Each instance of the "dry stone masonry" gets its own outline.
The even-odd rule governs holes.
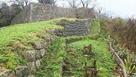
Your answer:
[[[19,66],[14,69],[16,70],[5,70],[5,71],[0,73],[0,77],[36,77],[35,74],[37,70],[41,67],[41,60],[44,56],[45,58],[46,52],[46,48],[49,43],[50,45],[51,40],[52,40],[57,37],[54,35],[47,35],[42,37],[44,38],[42,39],[46,40],[46,42],[36,41],[32,43],[32,44],[34,48],[34,50],[26,51],[25,50],[23,54],[22,54],[28,61],[27,65],[25,66]]]
[[[73,8],[66,8],[58,7],[54,5],[42,4],[32,3],[28,6],[20,13],[13,19],[12,24],[21,23],[33,22],[47,20],[55,18],[65,17],[68,18],[96,18],[96,11],[95,13],[94,9],[86,8],[77,8],[79,9]]]
[[[89,33],[89,28],[90,30],[91,22],[90,24],[91,20],[90,19],[86,20],[78,20],[74,21],[62,20],[56,24],[61,25],[65,28],[62,30],[56,30],[56,35],[59,36],[71,36],[75,35],[80,36],[84,36]]]

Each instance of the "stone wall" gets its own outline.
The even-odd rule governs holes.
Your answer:
[[[47,20],[54,18],[64,17],[69,18],[95,18],[96,16],[95,17],[95,13],[94,9],[84,8],[77,8],[79,9],[71,8],[64,8],[51,5],[45,4],[47,5],[39,4],[31,3],[30,5],[25,8],[22,12],[13,19],[12,24],[21,23],[34,22],[38,21]]]
[[[42,37],[45,41],[46,39],[46,42],[36,41],[32,43],[32,44],[34,48],[34,50],[24,51],[24,53],[22,53],[22,57],[23,55],[25,59],[26,58],[28,61],[27,65],[23,66],[19,66],[14,69],[16,70],[5,70],[5,71],[0,73],[0,77],[36,77],[35,75],[37,70],[41,67],[41,59],[46,56],[46,48],[49,43],[50,45],[51,40],[57,37],[54,35],[47,35]]]
[[[89,28],[90,30],[91,22],[90,24],[91,20],[90,19],[86,20],[78,20],[74,21],[62,20],[56,24],[64,26],[64,29],[62,30],[58,30],[55,32],[57,36],[74,36],[72,35],[80,36],[84,36],[88,34],[89,32]]]

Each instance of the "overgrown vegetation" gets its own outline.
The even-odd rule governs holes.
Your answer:
[[[112,37],[112,40],[109,40],[113,43],[114,47],[115,50],[122,59],[123,60],[124,60],[125,65],[127,72],[128,76],[132,76],[131,77],[135,76],[136,70],[135,71],[136,67],[135,69],[136,65],[135,66],[136,62],[136,58],[134,54],[135,54],[136,46],[135,41],[136,43],[136,30],[135,26],[136,28],[136,23],[135,19],[130,19],[126,20],[119,18],[113,18],[115,19],[110,19],[104,20],[106,19],[100,19],[101,28],[101,32],[104,36],[102,37],[106,38],[110,38],[111,39]]]
[[[11,24],[11,22],[16,15],[22,11],[21,7],[20,6],[16,4],[12,4],[9,6],[7,6],[9,5],[4,2],[0,2],[0,27],[3,27]]]
[[[131,54],[133,53],[126,49],[124,48],[127,48],[131,50],[131,41],[132,43],[135,47],[135,21],[133,20],[128,20],[127,22],[119,18],[115,19],[113,19],[105,20],[104,19],[96,20],[97,19],[92,20],[92,24],[90,29],[90,33],[86,36],[76,36],[58,37],[52,41],[50,45],[47,48],[48,52],[46,52],[46,56],[42,59],[42,66],[36,73],[37,77],[68,77],[72,76],[77,77],[87,77],[91,76],[96,77],[114,77],[118,75],[115,71],[116,71],[116,64],[111,54],[108,49],[108,46],[106,42],[104,42],[103,38],[108,39],[112,42],[115,50],[123,60],[125,64],[125,66],[127,70],[127,74],[130,76],[135,76],[136,70],[136,56]],[[33,48],[31,44],[35,41],[44,41],[41,36],[49,34],[53,30],[62,28],[61,26],[57,26],[55,22],[59,22],[62,18],[58,19],[55,19],[47,21],[44,21],[32,23],[19,24],[13,25],[3,28],[0,29],[0,71],[2,71],[8,68],[14,70],[16,66],[21,65],[27,64],[27,60],[23,59],[22,60],[21,53],[28,50],[32,50]],[[134,33],[127,33],[130,29]],[[67,20],[73,21],[76,19],[69,19]],[[112,37],[115,40],[111,40]],[[127,26],[130,25],[132,26]]]
[[[127,48],[128,49],[134,52],[135,54],[136,46],[136,20],[134,19],[130,19],[126,20],[119,18],[113,18],[115,19],[110,19],[106,20],[102,19],[100,20],[101,26],[101,32],[107,35],[110,35],[111,37],[112,38],[118,43],[122,46],[121,47]]]
[[[40,40],[44,41],[41,37],[44,35],[50,34],[50,31],[56,29],[61,28],[63,27],[57,26],[56,26],[55,22],[59,21],[61,19],[53,19],[55,20],[44,21],[32,23],[19,24],[13,25],[3,28],[0,29],[0,38],[1,36],[0,41],[0,69],[1,71],[5,69],[5,67],[11,69],[13,69],[17,66],[15,65],[25,64],[26,62],[26,60],[21,58],[22,51],[23,52],[28,50],[32,50],[33,48],[31,44],[33,42],[37,40],[37,41],[39,40],[40,42]]]
[[[98,36],[100,32],[100,25],[98,21],[99,20],[93,20],[92,27],[91,26],[90,34],[87,36],[73,36],[63,37],[59,37],[53,40],[51,44],[47,49],[48,49],[48,53],[47,51],[46,56],[42,61],[42,65],[41,70],[40,68],[38,72],[37,70],[37,76],[40,77],[46,77],[44,76],[51,77],[71,77],[71,76],[78,77],[88,77],[92,76],[96,77],[106,77],[110,76],[114,77],[115,76],[115,72],[114,72],[116,65],[114,60],[111,55],[111,54],[108,49],[108,45]],[[96,37],[97,35],[97,38],[93,39],[92,38]],[[74,39],[76,41],[74,41],[70,39]],[[95,30],[94,32],[92,31],[91,30]],[[96,65],[95,63],[96,61]],[[73,42],[70,42],[71,41]]]

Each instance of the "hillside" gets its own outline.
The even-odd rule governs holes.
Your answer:
[[[13,25],[6,27],[0,29],[0,53],[1,51],[0,58],[0,71],[2,71],[8,68],[14,70],[16,66],[24,64],[26,64],[27,61],[23,58],[21,57],[23,52],[28,50],[32,50],[34,49],[32,45],[31,44],[32,42],[37,41],[45,41],[42,38],[42,36],[49,35],[50,31],[53,30],[57,29],[58,28],[63,28],[59,26],[57,26],[55,25],[55,21],[58,19],[53,19],[55,20],[44,21],[32,23],[19,24]]]
[[[51,20],[38,22],[30,23],[19,24],[13,25],[3,28],[0,29],[0,61],[0,77],[54,77],[88,77],[92,76],[97,77],[113,77],[122,76],[122,68],[117,65],[118,63],[115,57],[114,57],[109,49],[109,45],[103,40],[106,39],[112,41],[110,37],[105,35],[101,33],[101,25],[99,21],[100,20],[94,19],[90,20],[86,19],[64,18],[59,18],[57,19],[53,19]],[[128,72],[134,72],[132,71],[128,69]]]

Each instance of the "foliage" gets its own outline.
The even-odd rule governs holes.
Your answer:
[[[93,50],[91,51],[95,53],[95,57],[93,58],[97,59],[97,64],[100,70],[99,72],[101,72],[101,73],[97,73],[101,75],[98,76],[110,76],[109,73],[111,73],[110,70],[111,68],[114,69],[115,65],[114,64],[114,60],[112,59],[110,54],[107,49],[108,47],[108,46],[105,42],[101,42],[101,40],[97,40],[96,42],[96,40],[92,40],[88,39],[89,40],[85,40],[77,42],[71,43],[71,46],[76,46],[78,48],[84,47],[83,46],[88,44],[92,44],[93,49],[92,47]],[[109,67],[110,65],[111,67]],[[104,74],[100,74],[102,73]],[[108,68],[105,68],[106,67]]]
[[[132,77],[135,76],[136,70],[136,57],[133,53],[126,49],[120,47],[120,45],[114,45],[114,48],[118,54],[122,59],[124,61],[127,72],[128,76]]]
[[[19,14],[22,10],[22,9],[19,5],[15,4],[11,4],[10,7],[10,8],[12,11],[12,17],[14,17]]]
[[[21,58],[21,53],[27,50],[33,49],[32,45],[30,44],[33,42],[37,40],[44,40],[41,37],[44,35],[51,33],[48,31],[60,28],[63,28],[61,27],[56,25],[55,22],[59,21],[61,18],[60,19],[56,19],[47,21],[44,21],[32,23],[19,24],[13,25],[3,28],[0,29],[0,38],[1,36],[0,41],[0,68],[5,67],[12,69],[14,69],[19,63],[19,65],[22,64],[26,64],[27,61],[26,60]],[[14,55],[19,55],[18,57]],[[13,54],[10,54],[11,53]],[[8,65],[5,65],[6,64]]]
[[[11,53],[7,55],[9,57],[8,61],[9,60],[7,64],[7,68],[14,70],[17,64],[18,62],[19,64],[19,57],[15,56],[15,54]]]
[[[13,4],[9,6],[5,3],[1,3],[0,6],[1,6],[0,9],[0,27],[3,27],[11,24],[12,19],[22,10],[19,5],[15,4]]]
[[[107,19],[109,20],[100,19],[101,28],[101,32],[104,36],[104,38],[109,39],[110,39],[111,42],[113,42],[115,51],[116,51],[123,61],[124,61],[127,72],[130,77],[136,76],[133,74],[136,72],[135,69],[136,58],[134,54],[136,53],[131,51],[135,51],[134,47],[136,46],[134,43],[135,42],[134,38],[135,40],[135,30],[136,28],[134,28],[135,26],[135,21],[134,19],[130,19],[126,21],[126,20],[119,18],[115,18],[113,19]],[[112,37],[112,41],[111,39]]]
[[[63,62],[63,57],[66,56],[66,52],[64,50],[64,46],[65,46],[63,38],[62,40],[58,40],[61,38],[56,38],[58,39],[53,40],[52,45],[47,48],[48,50],[47,54],[46,52],[46,57],[44,58],[42,64],[43,62],[41,69],[37,72],[37,76],[42,77],[46,77],[44,76],[51,77],[60,77],[61,76],[60,71],[61,73],[61,65],[65,64]],[[43,74],[42,73],[43,70],[45,74]],[[43,76],[38,76],[40,75],[42,74],[42,75]]]
[[[88,37],[95,37],[90,35],[96,34],[95,33],[99,35],[100,31],[100,26],[98,20],[94,20],[91,30],[94,30],[87,36],[73,36],[63,37],[59,37],[53,40],[51,44],[47,49],[48,49],[48,53],[47,51],[46,56],[42,61],[42,65],[41,70],[40,68],[38,72],[37,70],[37,76],[46,77],[44,76],[51,77],[62,77],[60,76],[67,77],[73,77],[71,76],[78,77],[85,77],[86,71],[85,67],[86,65],[90,67],[93,65],[93,61],[97,60],[96,61],[96,64],[98,68],[98,77],[105,77],[114,76],[114,72],[115,66],[114,60],[111,55],[111,54],[108,50],[108,46],[102,39],[98,37],[97,39],[91,39]],[[66,41],[72,39],[76,39],[76,40],[67,44]],[[91,50],[85,48],[86,46],[90,46],[92,47]],[[91,73],[91,70],[87,72]],[[93,76],[92,73],[91,76]],[[96,32],[93,32],[94,31]]]
[[[109,35],[109,28],[108,30],[109,26],[108,28],[110,20],[109,18],[109,20],[105,19],[99,19],[100,25],[100,31],[102,35]]]
[[[127,70],[127,72],[129,76],[133,76],[136,72],[136,65],[134,64],[133,63],[131,58],[129,57],[131,56],[127,56],[127,59],[125,59],[125,66]]]
[[[135,34],[136,36],[136,27],[135,29],[136,25],[136,19],[131,19],[125,20],[121,18],[113,18],[115,19],[110,19],[106,20],[102,19],[100,20],[101,28],[102,31],[101,32],[106,35],[108,36],[109,34],[111,37],[112,38],[118,43],[122,45],[121,46],[130,50],[134,52],[135,54],[136,43],[135,45],[136,39],[135,41],[136,37]]]
[[[91,37],[99,36],[100,32],[100,25],[99,20],[95,19],[93,19],[91,25],[90,29],[90,33],[86,36]]]
[[[15,4],[16,4],[23,9],[26,7],[24,6],[27,6],[29,4],[30,0],[10,0],[10,2],[11,2]]]
[[[10,24],[12,16],[11,18],[11,11],[9,6],[5,3],[1,3],[0,6],[1,6],[0,9],[0,27],[2,27]]]
[[[63,77],[73,76],[80,77],[84,76],[85,72],[84,65],[85,67],[85,63],[87,63],[87,65],[91,66],[94,60],[96,59],[98,68],[99,69],[98,76],[98,77],[105,76],[109,76],[113,75],[113,71],[115,67],[114,61],[111,57],[110,53],[107,48],[108,48],[108,45],[100,39],[99,40],[95,40],[85,39],[80,41],[74,42],[68,45],[66,45],[68,47],[65,47],[65,41],[64,38],[57,38],[52,42],[51,46],[48,47],[48,51],[45,58],[44,58],[42,62],[43,64],[41,68],[38,72],[42,73],[44,70],[45,74],[45,75],[41,77],[47,76],[51,76],[58,75],[62,74],[59,72],[64,72],[63,75]],[[86,53],[82,51],[83,47],[88,45],[91,44],[92,44],[92,51],[90,51],[90,54],[84,54]],[[63,67],[63,71],[61,71],[62,65]],[[37,76],[41,75],[37,73]],[[55,75],[54,73],[55,71]],[[64,49],[65,48],[65,51]]]

